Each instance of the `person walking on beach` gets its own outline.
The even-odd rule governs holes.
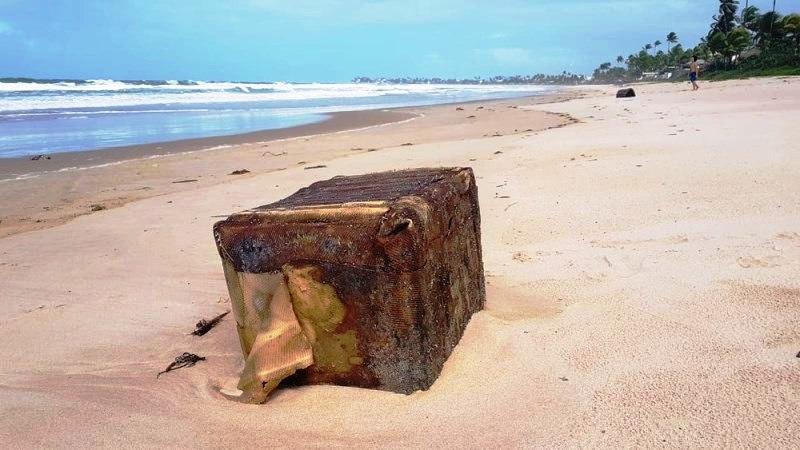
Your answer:
[[[699,90],[699,87],[697,83],[697,79],[699,72],[699,65],[697,61],[698,59],[696,55],[692,57],[690,65],[690,72],[689,76],[693,87],[693,91]]]

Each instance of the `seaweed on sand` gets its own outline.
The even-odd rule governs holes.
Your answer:
[[[227,311],[209,320],[201,319],[196,325],[196,329],[190,334],[197,336],[202,336],[208,332],[222,320],[230,311]]]
[[[192,353],[184,352],[183,354],[175,358],[175,359],[164,371],[157,373],[157,379],[162,374],[175,370],[186,367],[190,367],[194,366],[197,362],[206,360],[206,357],[201,357]]]

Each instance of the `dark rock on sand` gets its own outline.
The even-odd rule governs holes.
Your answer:
[[[621,89],[617,91],[616,97],[619,98],[623,98],[636,97],[636,95],[634,89],[630,88],[624,88],[626,89]]]

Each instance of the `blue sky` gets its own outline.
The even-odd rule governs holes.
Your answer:
[[[186,0],[0,0],[0,76],[18,76],[67,78],[166,79],[277,81],[346,81],[357,75],[470,77],[480,75],[576,72],[588,73],[600,63],[637,51],[646,43],[665,39],[667,32],[676,31],[684,45],[694,45],[706,32],[719,3],[715,0],[608,0],[497,0],[492,2],[465,0],[373,0]],[[780,11],[800,11],[800,0],[778,0]],[[754,0],[749,3],[769,10],[772,0]]]

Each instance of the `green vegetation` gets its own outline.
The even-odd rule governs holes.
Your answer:
[[[714,81],[720,81],[732,79],[739,79],[755,77],[774,76],[800,76],[800,67],[796,66],[794,67],[787,66],[783,67],[748,69],[744,69],[740,68],[729,70],[711,72],[703,78],[707,80]]]
[[[615,66],[607,62],[600,65],[594,72],[592,81],[600,83],[615,83],[647,79],[683,79],[688,72],[685,65],[696,55],[701,61],[705,79],[718,80],[759,76],[788,75],[800,75],[800,14],[792,13],[784,16],[775,10],[763,13],[755,6],[747,6],[739,12],[739,0],[720,0],[719,13],[714,16],[708,33],[696,47],[684,49],[675,33],[671,32],[666,35],[667,51],[658,50],[661,40],[645,44],[640,51],[625,58],[620,56],[616,59],[618,64],[625,63],[625,67]]]
[[[637,52],[627,56],[617,55],[615,67],[611,62],[605,62],[595,69],[592,78],[565,72],[559,75],[521,75],[466,79],[410,78],[375,79],[367,77],[357,77],[352,81],[371,83],[379,82],[423,84],[554,84],[621,83],[644,80],[685,80],[688,73],[688,64],[694,55],[699,58],[704,80],[721,80],[759,76],[800,75],[800,14],[794,13],[784,15],[774,10],[762,13],[756,6],[747,6],[739,11],[739,0],[719,0],[719,13],[713,16],[708,34],[694,47],[684,48],[676,32],[669,32],[663,38],[666,43],[666,51],[659,48],[664,44],[660,39],[647,43]]]
[[[489,85],[508,84],[529,84],[552,85],[572,85],[585,84],[587,80],[584,75],[573,74],[566,71],[558,75],[536,74],[532,75],[496,76],[488,78],[477,77],[465,79],[448,78],[450,79],[440,78],[405,77],[401,78],[374,78],[362,76],[357,77],[352,80],[353,83],[380,83],[403,84],[449,84],[472,85],[491,84]]]

